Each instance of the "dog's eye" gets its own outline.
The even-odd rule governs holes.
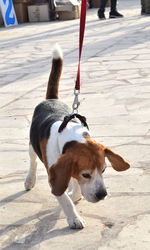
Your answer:
[[[90,179],[91,178],[90,174],[86,173],[84,173],[81,175],[85,178]]]
[[[104,173],[106,169],[105,167],[102,171],[102,173]]]

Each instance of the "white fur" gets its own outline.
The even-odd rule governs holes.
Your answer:
[[[71,178],[71,180],[69,184],[68,190],[68,194],[72,201],[75,202],[79,201],[82,197],[80,186],[78,182],[75,178]]]
[[[50,136],[47,142],[46,157],[47,157],[48,167],[49,168],[56,162],[60,154],[61,154],[58,143],[58,129],[61,123],[62,122],[57,123],[57,126],[56,123],[53,124],[50,131]]]
[[[36,180],[36,176],[37,162],[36,160],[37,156],[34,151],[32,145],[29,145],[29,150],[30,162],[30,166],[27,177],[26,178],[24,185],[25,185],[25,189],[28,190],[32,189],[34,187]]]
[[[90,202],[97,202],[96,194],[102,190],[102,191],[106,189],[105,188],[102,176],[101,177],[97,169],[98,168],[96,168],[93,173],[91,177],[91,179],[81,180],[80,184],[81,192],[85,199]]]
[[[58,44],[55,44],[54,48],[53,46],[53,58],[55,59],[59,59],[59,58],[63,59],[63,53],[60,46]]]
[[[72,122],[70,122],[68,123],[66,128],[60,133],[58,133],[58,130],[62,122],[63,121],[57,121],[52,125],[50,134],[51,134],[50,138],[48,139],[46,157],[47,155],[48,167],[51,167],[57,160],[57,159],[62,152],[64,145],[68,142],[72,140],[75,140],[79,142],[85,143],[85,138],[83,137],[83,133],[85,132],[89,133],[89,132],[86,127],[83,127],[82,125]]]
[[[57,199],[65,214],[66,215],[69,226],[72,229],[82,229],[85,225],[85,224],[83,220],[79,215],[76,210],[74,205],[72,201],[69,197],[66,192],[64,194],[60,196],[56,196]]]

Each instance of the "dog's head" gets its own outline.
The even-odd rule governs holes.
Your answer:
[[[59,196],[63,194],[67,188],[71,177],[76,178],[80,186],[82,194],[86,200],[92,202],[96,202],[104,198],[107,194],[102,175],[105,170],[105,157],[107,157],[111,164],[113,168],[117,171],[123,171],[129,168],[130,166],[120,155],[116,154],[108,148],[90,139],[86,139],[87,141],[86,143],[82,143],[76,142],[71,145],[65,152],[65,153],[60,156],[57,161],[49,170],[49,181],[52,188],[52,193],[57,196]]]

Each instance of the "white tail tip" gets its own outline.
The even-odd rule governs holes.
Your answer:
[[[63,58],[63,53],[60,46],[58,45],[60,44],[55,44],[55,46],[53,48],[53,58],[56,59],[62,58],[61,59]]]

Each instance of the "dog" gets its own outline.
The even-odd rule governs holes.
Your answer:
[[[59,132],[60,127],[64,121],[64,117],[68,116],[71,112],[68,106],[64,103],[58,100],[58,94],[59,82],[62,70],[63,62],[63,57],[61,49],[57,44],[53,50],[52,65],[47,88],[46,96],[46,100],[41,103],[35,108],[32,120],[30,131],[29,156],[30,156],[30,168],[25,181],[25,189],[29,190],[34,187],[36,179],[36,170],[37,166],[36,157],[38,156],[45,166],[48,174],[48,181],[54,195],[55,195],[67,218],[70,229],[81,229],[86,225],[77,212],[73,202],[80,200],[82,195],[88,202],[97,202],[105,198],[107,194],[102,175],[105,170],[105,157],[109,160],[113,168],[117,171],[122,171],[127,170],[130,166],[122,157],[103,145],[93,140],[90,136],[87,126],[80,124],[78,120],[74,119],[68,122],[61,132]]]

